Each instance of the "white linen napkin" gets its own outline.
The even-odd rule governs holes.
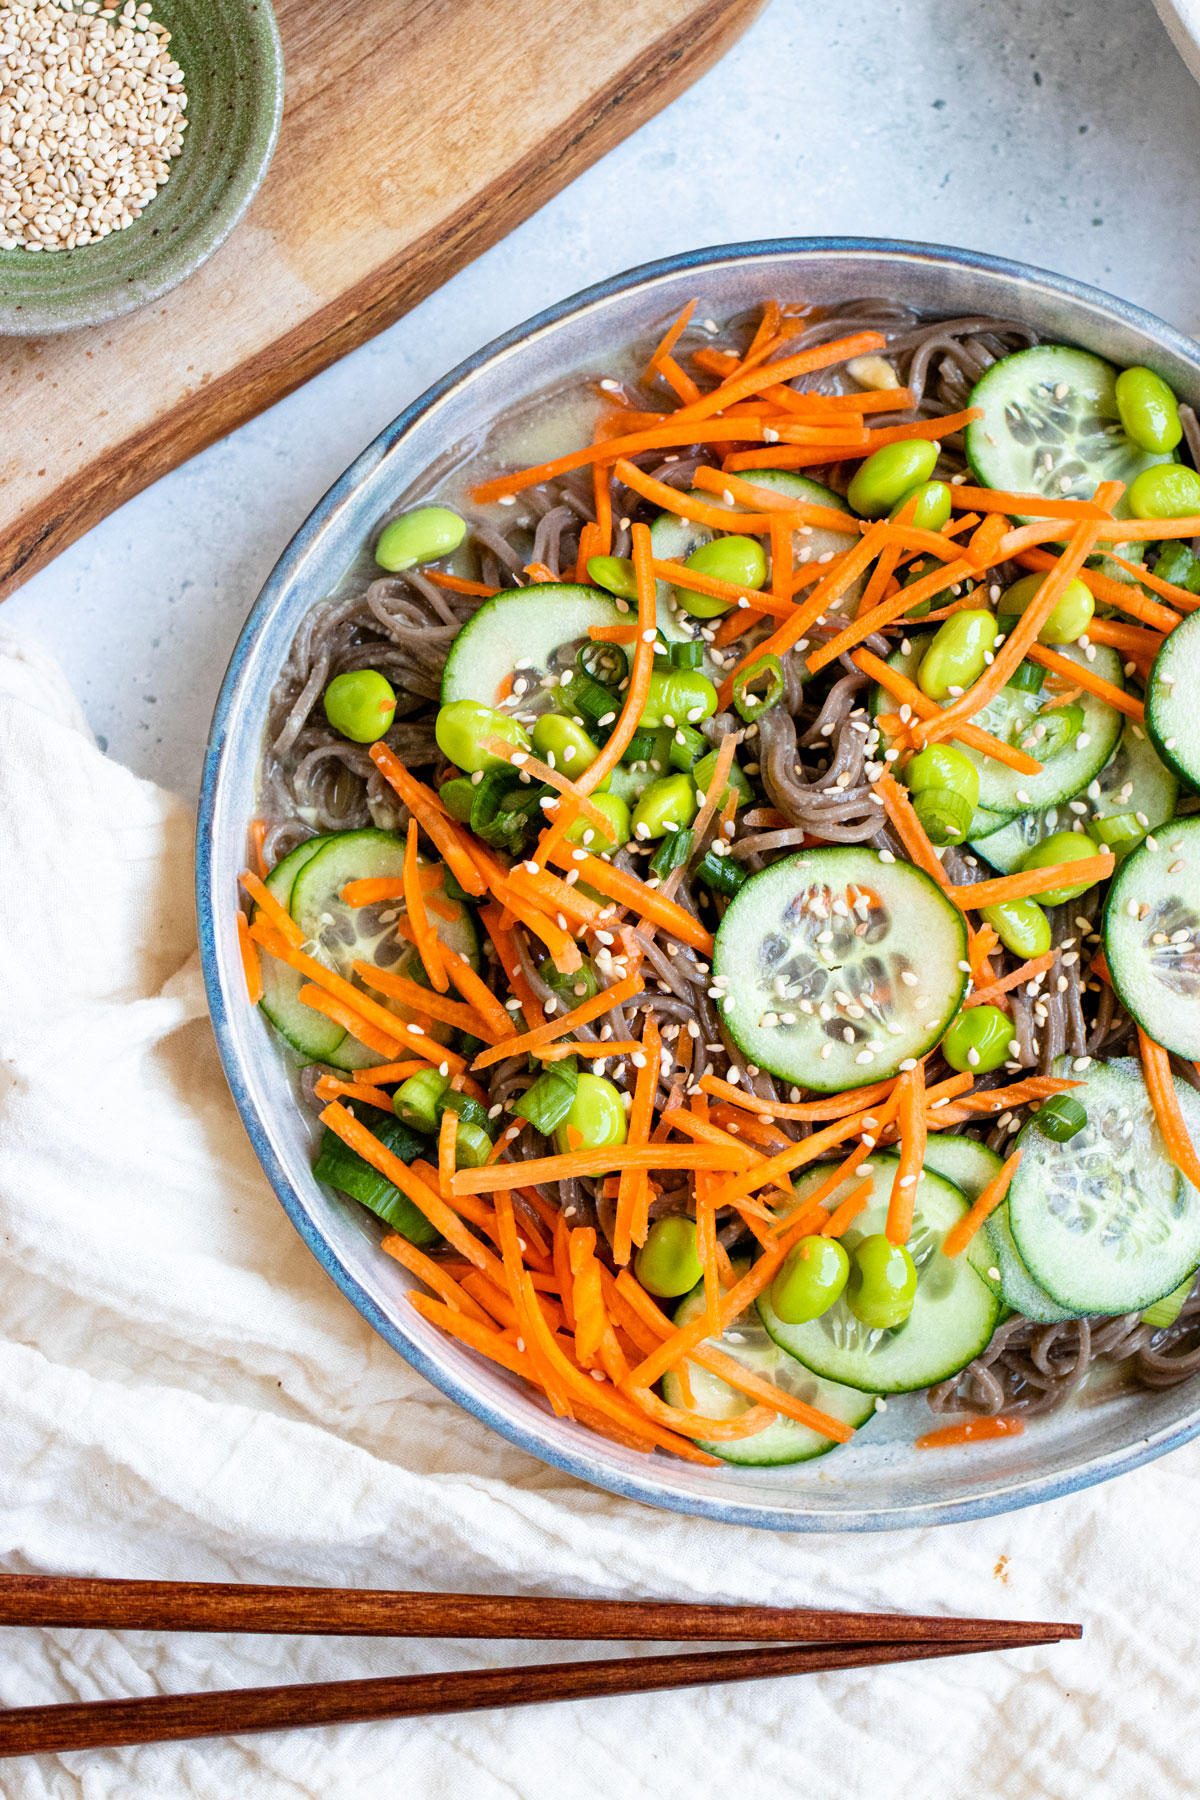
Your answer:
[[[1199,1444],[1100,1489],[980,1524],[874,1536],[799,1537],[705,1523],[621,1501],[544,1467],[488,1431],[426,1384],[368,1328],[300,1244],[256,1165],[228,1096],[205,1015],[193,927],[190,818],[180,802],[103,758],[51,658],[0,629],[0,1561],[7,1570],[835,1605],[1084,1619],[1083,1644],[664,1696],[29,1760],[0,1765],[0,1794],[16,1800],[419,1796],[421,1800],[697,1800],[738,1788],[762,1800],[1003,1795],[1009,1800],[1122,1800],[1195,1791],[1187,1720],[1200,1690]],[[574,1653],[529,1646],[9,1630],[0,1633],[0,1705],[487,1665]]]

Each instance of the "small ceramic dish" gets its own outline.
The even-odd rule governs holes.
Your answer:
[[[155,0],[152,17],[171,31],[170,54],[183,68],[188,101],[183,147],[165,184],[133,224],[95,243],[61,251],[0,250],[0,335],[31,337],[99,324],[142,306],[174,288],[213,253],[233,229],[262,184],[275,147],[283,105],[284,80],[281,42],[269,0]]]
[[[874,1530],[967,1520],[1053,1498],[1129,1470],[1200,1433],[1200,1379],[1164,1392],[1145,1392],[1032,1421],[1024,1435],[952,1450],[916,1451],[913,1439],[932,1422],[923,1396],[893,1396],[851,1446],[791,1468],[699,1468],[659,1454],[640,1456],[550,1413],[521,1382],[443,1335],[406,1305],[407,1273],[377,1248],[384,1227],[313,1180],[311,1127],[276,1039],[247,1001],[235,923],[238,870],[243,866],[269,697],[300,623],[316,600],[335,591],[382,520],[455,449],[479,440],[496,417],[534,393],[582,373],[608,370],[619,351],[658,334],[693,295],[717,318],[775,298],[825,303],[883,295],[939,317],[979,313],[1026,320],[1044,335],[1090,348],[1120,364],[1149,363],[1192,405],[1200,404],[1200,347],[1154,317],[1096,290],[1022,265],[957,250],[881,241],[820,239],[779,241],[696,251],[625,273],[564,301],[479,351],[408,407],[353,464],[303,525],[269,579],[239,638],[217,705],[205,769],[199,817],[197,886],[200,944],[213,1023],[230,1086],[261,1164],[298,1232],[357,1309],[413,1366],[470,1412],[537,1457],[601,1487],[657,1506],[776,1530]]]

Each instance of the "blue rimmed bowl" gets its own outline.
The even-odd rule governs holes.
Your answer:
[[[520,1382],[447,1339],[403,1302],[408,1275],[377,1248],[382,1231],[366,1213],[323,1189],[311,1176],[311,1130],[270,1030],[246,1002],[233,912],[270,692],[301,621],[316,598],[337,588],[379,522],[451,447],[479,438],[497,415],[538,390],[580,372],[604,373],[615,351],[663,326],[695,294],[719,317],[773,297],[802,297],[815,304],[882,294],[940,316],[982,313],[1025,319],[1044,334],[1089,347],[1121,364],[1150,363],[1193,405],[1200,405],[1200,347],[1151,315],[1091,288],[1026,266],[952,249],[877,240],[809,239],[760,242],[696,251],[632,270],[565,300],[485,347],[414,401],[360,456],[305,522],[266,583],[237,644],[218,700],[204,772],[196,852],[200,944],[213,1023],[228,1081],[258,1157],[293,1225],[347,1297],[400,1354],[451,1398],[534,1456],[605,1489],[654,1505],[724,1521],[789,1530],[875,1530],[968,1520],[1050,1499],[1119,1474],[1186,1442],[1200,1432],[1200,1384],[1142,1394],[1032,1422],[1024,1435],[960,1451],[917,1452],[912,1439],[931,1422],[922,1398],[897,1396],[850,1447],[794,1469],[710,1469],[634,1454],[548,1413]]]

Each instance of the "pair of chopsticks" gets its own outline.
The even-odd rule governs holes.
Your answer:
[[[468,1595],[80,1578],[0,1576],[0,1624],[105,1629],[493,1639],[746,1642],[774,1647],[514,1666],[490,1670],[300,1684],[111,1701],[24,1707],[0,1712],[0,1757],[437,1714],[655,1691],[1026,1647],[1082,1637],[1079,1624],[840,1612],[817,1609]]]

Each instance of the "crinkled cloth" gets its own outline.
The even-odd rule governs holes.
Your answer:
[[[918,1533],[807,1538],[713,1525],[619,1501],[532,1461],[441,1397],[376,1338],[301,1246],[255,1164],[227,1094],[206,1018],[192,925],[190,818],[182,804],[102,757],[58,671],[39,649],[0,634],[0,1430],[0,1555],[8,1570],[606,1595],[698,1597],[1084,1619],[1084,1644],[700,1692],[21,1761],[0,1767],[4,1799],[174,1800],[178,1797],[467,1800],[694,1800],[737,1790],[767,1800],[994,1795],[1016,1800],[1178,1795],[1194,1791],[1192,1733],[1200,1674],[1199,1445],[1101,1488],[1004,1518]],[[0,1631],[0,1703],[12,1705],[559,1658],[561,1647]]]

